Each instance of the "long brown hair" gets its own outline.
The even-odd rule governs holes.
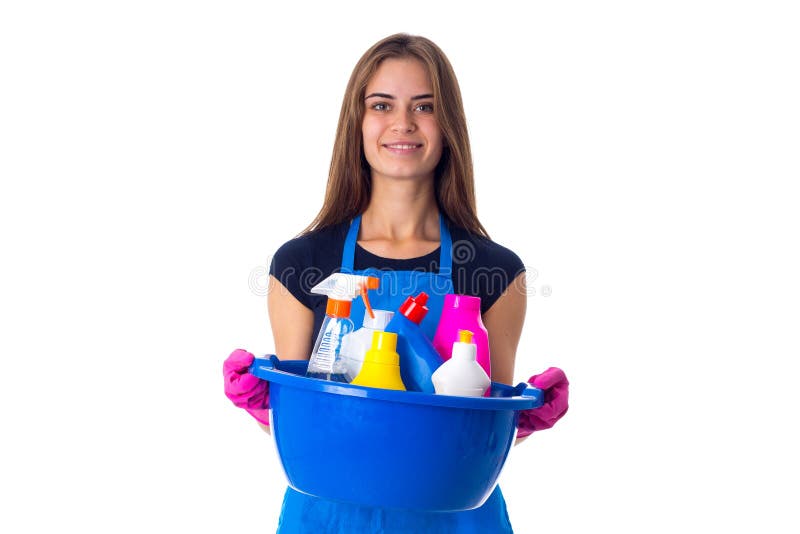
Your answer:
[[[323,206],[311,224],[304,230],[304,234],[349,220],[365,211],[371,195],[371,177],[370,168],[364,154],[361,129],[364,115],[364,99],[366,87],[382,61],[388,58],[416,58],[426,66],[433,88],[434,113],[443,136],[443,149],[441,158],[435,170],[435,194],[439,210],[456,225],[488,238],[488,233],[477,218],[472,159],[467,127],[459,85],[449,60],[437,45],[424,37],[400,33],[385,38],[374,45],[360,58],[351,75],[345,93],[339,119]]]

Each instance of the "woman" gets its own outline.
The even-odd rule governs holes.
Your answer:
[[[341,111],[324,205],[311,225],[297,238],[283,245],[275,255],[270,270],[269,314],[277,353],[281,359],[308,359],[325,311],[325,297],[310,294],[311,287],[335,271],[379,274],[382,287],[369,296],[375,308],[395,310],[406,296],[424,291],[430,295],[429,314],[437,320],[446,292],[480,296],[482,318],[489,334],[493,382],[512,383],[515,355],[524,320],[526,301],[524,265],[513,252],[491,241],[477,218],[470,147],[459,87],[450,63],[437,45],[422,37],[397,34],[378,42],[363,55],[351,75]],[[334,503],[286,490],[278,532],[512,532],[499,486],[480,509],[455,513],[410,513]],[[239,349],[225,362],[226,394],[267,428],[268,387],[245,372],[253,356]],[[530,380],[546,391],[546,406],[520,415],[519,437],[550,427],[567,411],[568,382],[560,370],[552,368]],[[359,326],[363,310],[354,301],[353,321]]]

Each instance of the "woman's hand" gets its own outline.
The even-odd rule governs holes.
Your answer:
[[[528,381],[531,385],[544,391],[544,404],[538,408],[521,411],[517,425],[518,431],[517,437],[521,438],[527,436],[533,432],[551,428],[559,419],[565,415],[568,409],[569,383],[564,372],[560,368],[550,367],[541,374],[532,376]]]
[[[237,349],[230,354],[223,364],[224,386],[225,394],[236,406],[244,409],[261,424],[269,426],[269,382],[258,378],[247,371],[254,360],[253,354],[242,349]]]

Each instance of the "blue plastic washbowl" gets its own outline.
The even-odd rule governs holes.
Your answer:
[[[460,511],[473,509],[483,504],[493,490],[516,435],[518,411],[541,406],[543,391],[524,383],[514,387],[493,382],[489,397],[472,398],[387,390],[304,377],[308,361],[282,361],[272,356],[255,360],[250,369],[251,374],[270,382],[270,422],[279,457],[290,485],[299,492],[331,500],[387,508],[433,511]]]

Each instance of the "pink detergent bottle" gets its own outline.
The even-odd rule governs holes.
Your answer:
[[[445,362],[451,357],[451,352],[454,343],[459,341],[459,330],[467,330],[473,332],[474,336],[472,341],[477,347],[476,360],[490,378],[491,372],[490,354],[487,331],[481,319],[480,298],[456,294],[446,294],[444,300],[444,304],[433,342],[434,347]]]

